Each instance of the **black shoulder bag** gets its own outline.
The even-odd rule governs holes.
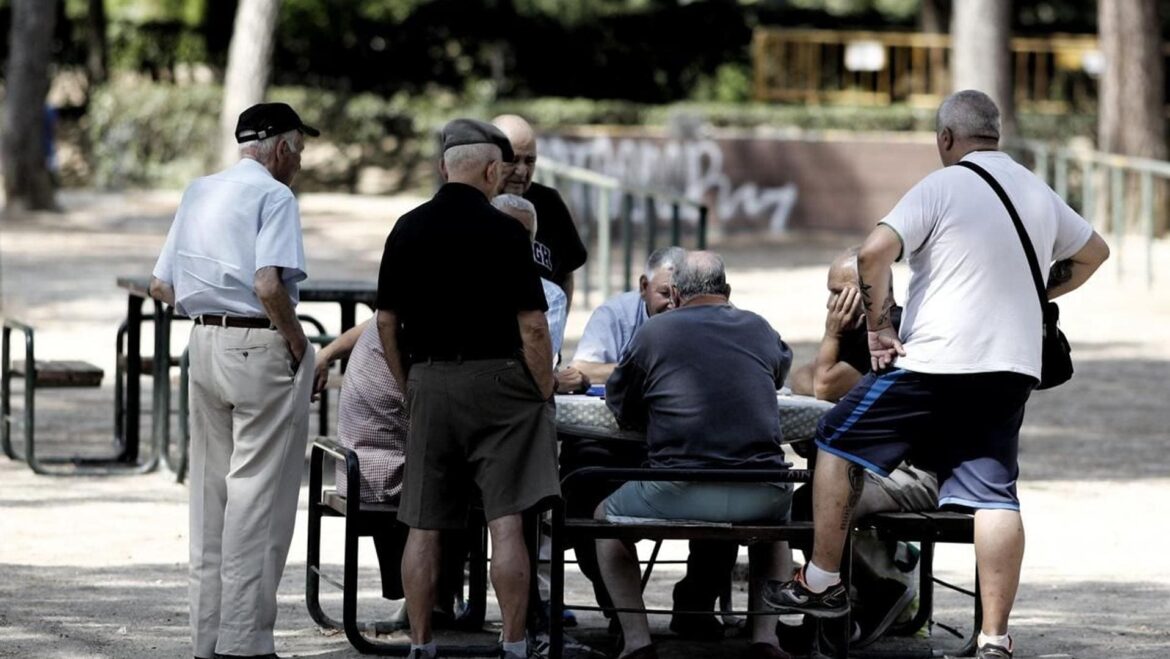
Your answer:
[[[1062,331],[1058,328],[1059,309],[1056,303],[1049,301],[1033,246],[1014,206],[999,183],[983,168],[969,161],[961,161],[956,164],[971,170],[985,180],[998,196],[1006,208],[1013,222],[1029,264],[1035,287],[1042,310],[1043,322],[1042,347],[1042,370],[1040,383],[1036,389],[1045,389],[1055,387],[1067,381],[1072,377],[1073,369],[1070,346]]]

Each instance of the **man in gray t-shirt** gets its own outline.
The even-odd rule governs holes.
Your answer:
[[[730,305],[722,260],[712,252],[691,252],[675,271],[671,290],[676,309],[646,322],[630,345],[606,385],[607,405],[623,426],[645,430],[649,465],[658,468],[785,468],[776,395],[790,368],[793,353],[763,317]],[[625,483],[596,508],[596,518],[625,517],[696,520],[734,523],[783,521],[790,515],[791,483],[717,483],[634,481]],[[615,605],[621,609],[643,608],[636,549],[623,540],[598,539],[597,550],[602,576]],[[790,573],[790,557],[786,543],[751,545],[752,580]],[[653,656],[645,614],[618,613],[624,636],[623,655]],[[774,617],[756,616],[751,621],[753,646],[748,656],[787,657],[777,646]]]
[[[677,264],[685,257],[685,251],[678,247],[666,247],[654,251],[648,259],[645,272],[639,279],[639,290],[622,293],[609,299],[594,311],[587,323],[570,365],[582,373],[593,383],[602,383],[606,381],[637,331],[648,318],[671,308],[670,293],[671,277]]]

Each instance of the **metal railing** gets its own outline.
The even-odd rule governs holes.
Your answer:
[[[542,158],[537,167],[535,179],[558,190],[573,212],[583,241],[590,249],[590,257],[577,284],[584,305],[591,308],[591,292],[595,288],[600,292],[602,301],[612,296],[614,248],[620,249],[622,291],[633,290],[638,275],[634,256],[640,246],[644,251],[643,258],[659,247],[682,244],[690,237],[696,249],[706,249],[709,212],[707,204],[669,192],[630,185],[616,178],[587,169]]]
[[[1155,275],[1154,242],[1160,228],[1166,225],[1166,202],[1170,188],[1170,162],[1159,160],[1106,153],[1084,148],[1057,146],[1037,141],[1016,139],[1003,147],[1028,166],[1095,227],[1099,233],[1110,236],[1112,256],[1119,278],[1125,275],[1129,263],[1122,252],[1127,236],[1137,236],[1141,242],[1144,259],[1144,276],[1147,287],[1152,286]]]
[[[950,90],[951,37],[946,34],[858,31],[796,30],[777,28],[757,28],[753,36],[754,95],[757,100],[876,105],[901,102],[934,108]],[[1011,40],[1015,100],[1018,108],[1041,112],[1065,112],[1074,108],[1096,108],[1097,80],[1089,71],[1099,62],[1097,38],[1089,35],[1055,35],[1043,38],[1016,37]]]

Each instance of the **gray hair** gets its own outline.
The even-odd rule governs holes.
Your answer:
[[[658,270],[663,269],[674,271],[686,259],[686,252],[683,248],[675,246],[666,247],[660,248],[651,253],[647,260],[645,268],[645,275],[648,280],[653,278],[653,276]]]
[[[936,118],[938,132],[949,128],[957,139],[975,139],[998,140],[1000,136],[1000,113],[995,103],[987,94],[976,90],[963,90],[953,94],[943,101],[938,110]]]
[[[502,160],[502,152],[499,146],[486,143],[477,143],[450,147],[443,154],[443,159],[448,171],[460,169],[465,167],[486,165],[493,161]]]
[[[679,297],[684,301],[704,294],[724,295],[728,293],[724,261],[717,253],[707,251],[689,252],[683,261],[674,270],[672,285],[678,289]]]
[[[530,232],[530,240],[535,240],[537,228],[537,213],[534,205],[529,201],[518,195],[505,193],[498,195],[491,200],[492,205],[496,208],[506,213],[510,210],[526,213],[532,217],[532,224]]]
[[[239,145],[239,152],[241,156],[246,156],[262,162],[271,158],[278,142],[283,139],[289,145],[293,152],[301,152],[304,147],[304,139],[297,140],[295,136],[299,133],[299,129],[294,129],[259,140],[247,142]]]

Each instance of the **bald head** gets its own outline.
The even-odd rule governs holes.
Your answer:
[[[507,164],[502,191],[511,194],[523,195],[531,185],[537,157],[536,141],[532,126],[524,119],[518,115],[507,114],[494,117],[492,123],[506,135],[511,143],[514,154],[513,162]]]
[[[831,293],[840,294],[845,288],[851,286],[855,288],[858,284],[857,255],[860,249],[856,246],[848,249],[836,257],[829,268],[827,285]]]

